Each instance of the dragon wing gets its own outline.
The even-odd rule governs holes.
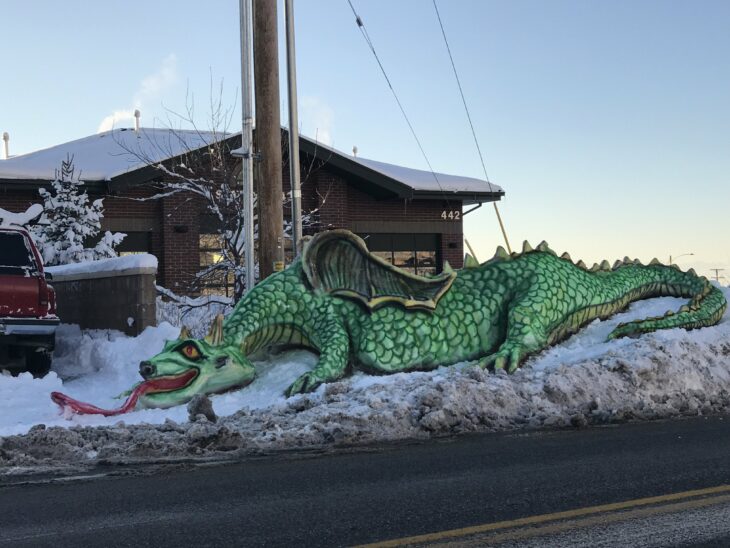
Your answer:
[[[333,230],[315,235],[305,247],[302,254],[303,269],[310,283],[314,289],[338,296],[346,297],[359,301],[372,310],[391,302],[396,302],[409,309],[435,310],[439,300],[450,287],[457,274],[452,270],[431,278],[427,278],[408,273],[369,252],[364,241],[348,230]]]

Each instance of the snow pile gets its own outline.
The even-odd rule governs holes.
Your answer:
[[[40,204],[33,204],[24,212],[14,213],[1,208],[0,209],[0,227],[24,227],[41,216],[43,212],[43,206]]]
[[[138,362],[160,350],[163,339],[176,337],[178,330],[168,324],[148,329],[135,340],[109,332],[84,333],[65,326],[54,367],[57,374],[41,379],[0,377],[0,398],[6,408],[0,417],[0,461],[5,473],[16,473],[30,467],[62,465],[72,469],[108,462],[195,457],[225,458],[264,451],[374,443],[388,440],[424,438],[463,432],[587,425],[619,421],[726,412],[730,404],[730,314],[718,326],[690,332],[679,329],[663,331],[633,339],[603,342],[616,323],[657,314],[679,306],[681,299],[663,298],[634,304],[628,311],[603,322],[597,321],[566,342],[536,356],[514,375],[488,373],[469,363],[430,371],[376,377],[357,372],[349,378],[322,386],[315,393],[286,399],[281,392],[299,375],[314,366],[317,357],[305,351],[288,352],[256,364],[259,376],[248,388],[210,398],[219,421],[212,423],[200,414],[190,423],[185,405],[167,410],[145,410],[117,417],[59,416],[47,395],[58,388],[74,397],[103,406],[118,406],[111,397],[139,380],[136,371]]]
[[[126,273],[137,272],[142,269],[154,271],[156,272],[158,264],[157,258],[153,255],[149,254],[135,254],[125,256],[71,264],[45,267],[45,271],[53,275],[57,279],[82,275],[97,274],[106,274],[113,273],[119,275]]]

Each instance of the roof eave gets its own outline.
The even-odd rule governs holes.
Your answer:
[[[419,191],[417,190],[413,192],[413,199],[432,200],[452,200],[459,201],[465,204],[470,204],[499,201],[505,195],[505,191],[493,192],[484,192],[462,191],[449,192],[445,191],[441,192],[437,191]]]
[[[4,178],[0,180],[0,191],[19,190],[36,190],[40,188],[50,188],[52,181],[45,179],[10,179]],[[106,191],[109,181],[97,180],[84,180],[84,184],[85,188],[93,192],[98,191]]]

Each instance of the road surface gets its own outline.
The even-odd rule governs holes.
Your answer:
[[[730,547],[730,418],[714,417],[547,432],[473,435],[421,443],[400,444],[328,454],[263,457],[225,465],[162,467],[101,468],[92,476],[71,479],[5,478],[0,484],[0,546],[290,546],[341,546],[388,542],[380,545],[479,546],[494,542],[502,546],[663,546],[697,544]]]

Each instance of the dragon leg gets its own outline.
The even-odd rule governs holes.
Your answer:
[[[510,373],[514,372],[521,364],[527,356],[544,348],[547,344],[548,338],[546,329],[535,310],[525,298],[509,311],[507,331],[505,340],[496,352],[479,359],[479,366],[484,367],[493,366],[494,370],[505,370]]]
[[[316,329],[317,335],[312,342],[320,352],[320,358],[315,368],[299,377],[286,391],[286,396],[313,391],[321,384],[339,379],[344,375],[348,363],[350,346],[349,337],[345,328],[338,320],[331,319],[321,322]]]

